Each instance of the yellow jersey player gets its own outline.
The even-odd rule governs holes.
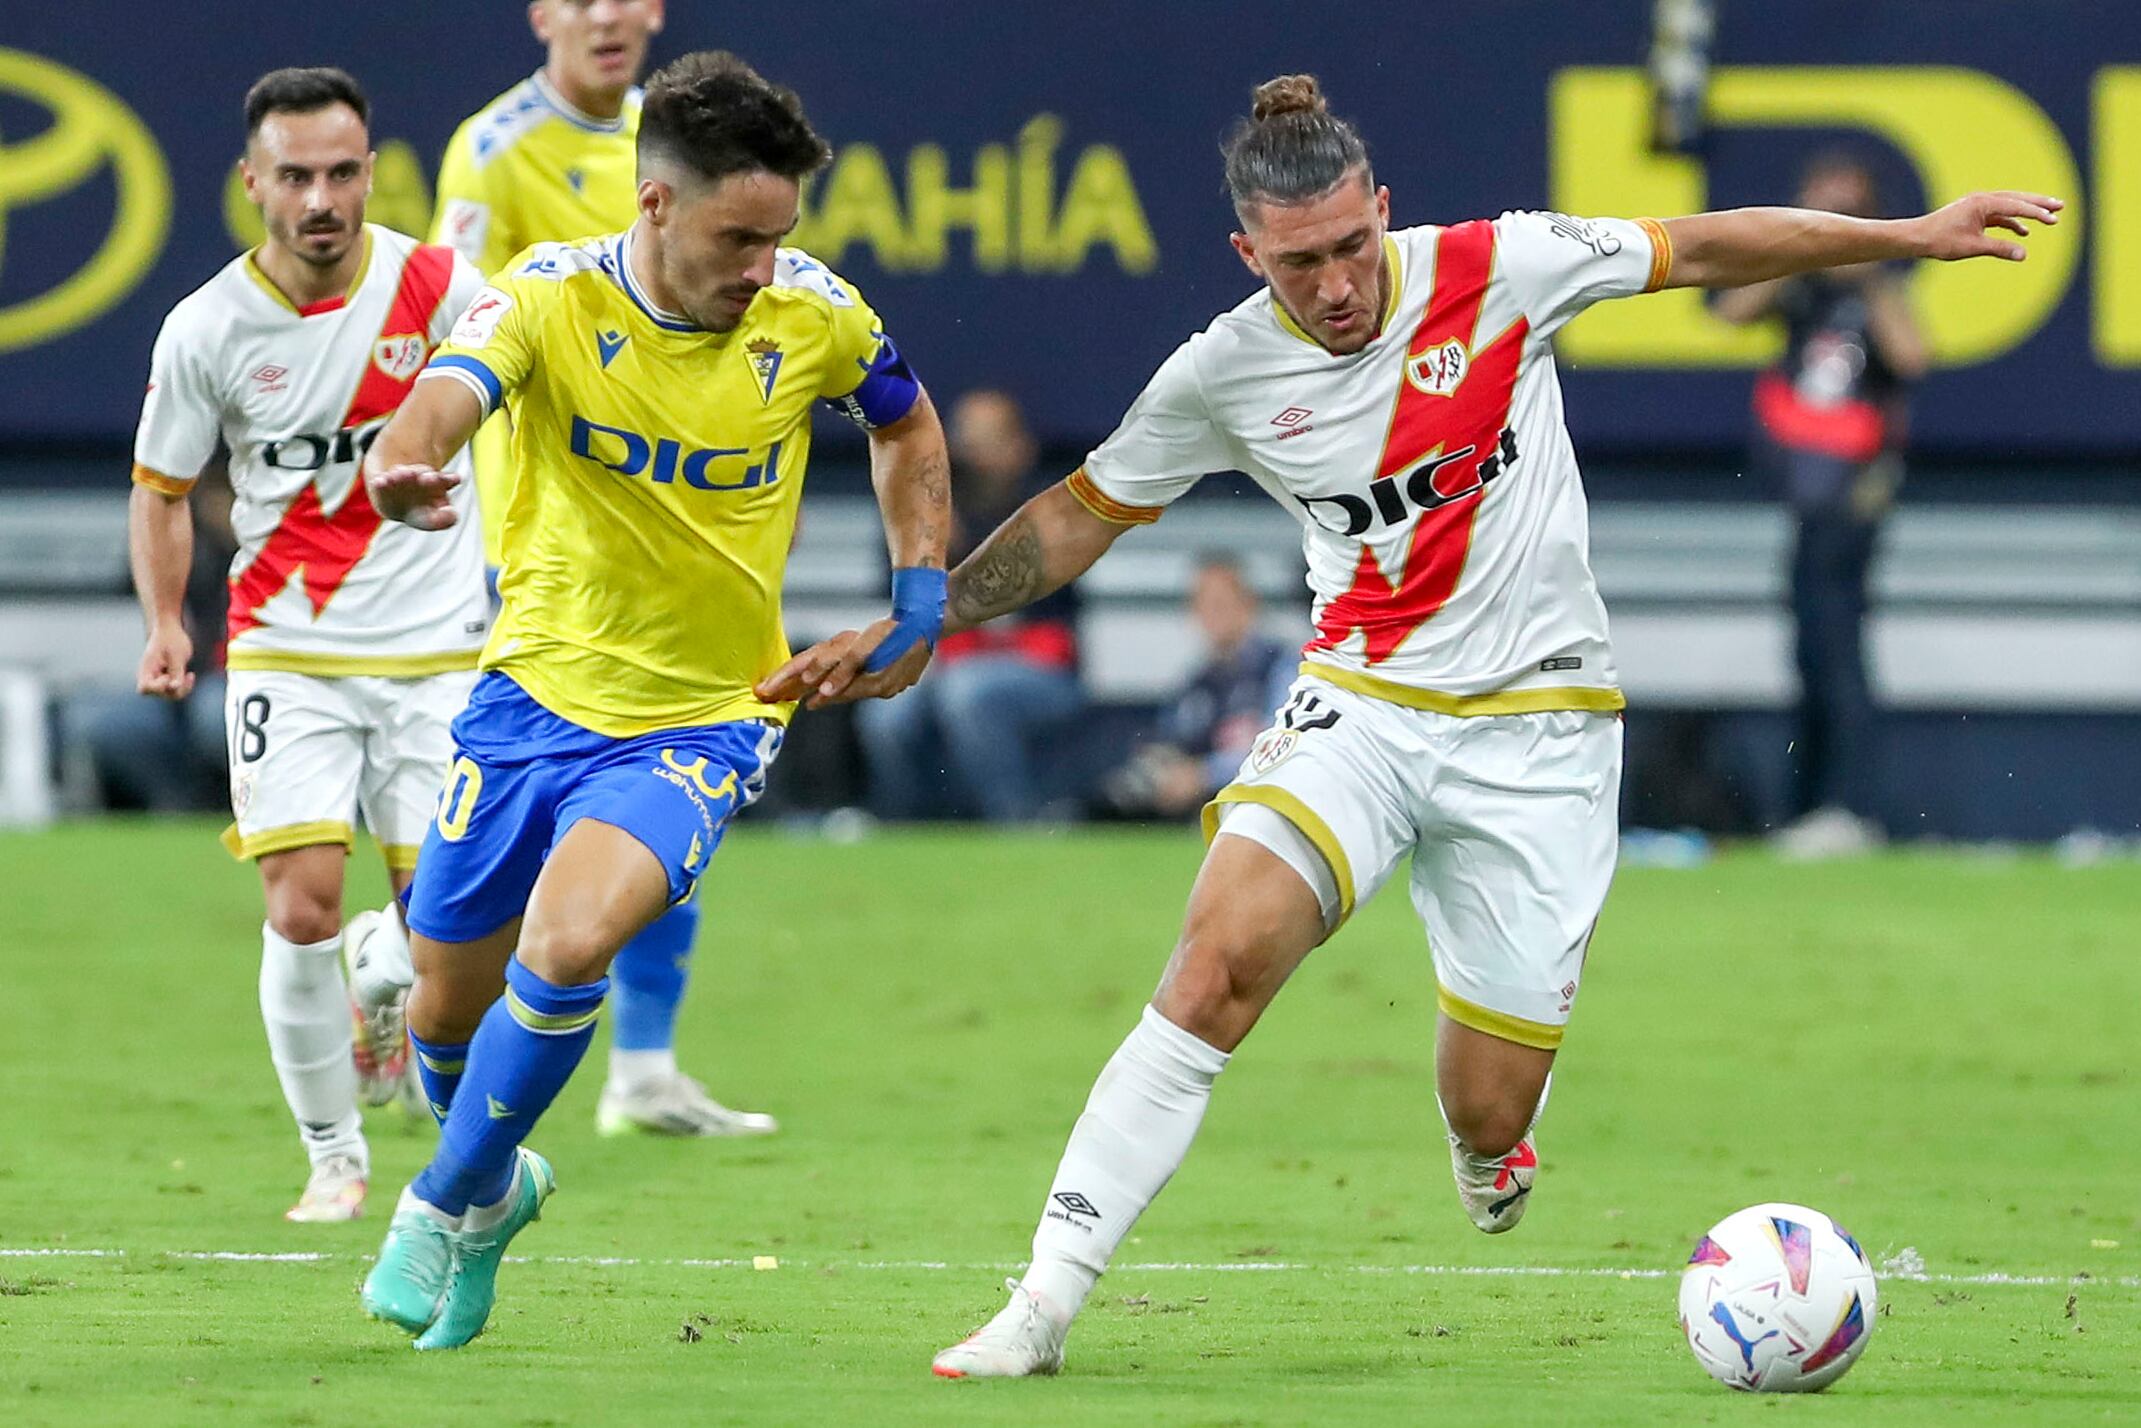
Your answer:
[[[535,243],[576,239],[629,225],[636,211],[635,144],[642,102],[637,82],[665,15],[662,0],[538,0],[527,8],[532,30],[548,49],[544,66],[466,121],[450,141],[441,167],[433,241],[451,245],[485,274],[495,274],[516,254]],[[765,1135],[779,1128],[773,1116],[725,1107],[676,1064],[675,1032],[700,921],[697,902],[673,908],[621,951],[612,968],[611,1049],[595,1120],[602,1135],[642,1132],[682,1136]],[[488,563],[495,570],[511,474],[510,417],[503,412],[485,422],[471,446]]]
[[[889,697],[918,679],[943,622],[949,466],[936,412],[859,293],[802,252],[778,246],[797,220],[801,181],[829,157],[794,97],[725,53],[681,58],[650,79],[638,141],[638,219],[622,234],[528,250],[474,300],[366,461],[367,489],[381,514],[425,530],[452,526],[455,477],[438,469],[493,410],[513,412],[516,479],[502,522],[502,615],[482,658],[483,677],[454,728],[457,751],[408,903],[416,977],[407,1012],[428,1096],[447,1110],[437,1155],[403,1195],[363,1297],[368,1312],[418,1335],[418,1348],[458,1347],[483,1329],[506,1243],[537,1214],[553,1183],[547,1163],[520,1145],[585,1053],[619,948],[694,888],[733,814],[758,793],[791,706],[762,699],[754,685],[787,658],[779,601],[817,400],[829,400],[866,427],[895,570],[892,616],[820,650],[825,685]]]

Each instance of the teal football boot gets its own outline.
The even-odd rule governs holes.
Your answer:
[[[543,1204],[555,1190],[555,1176],[547,1160],[524,1147],[518,1149],[514,1175],[501,1206],[471,1210],[463,1229],[450,1235],[452,1262],[445,1289],[443,1306],[414,1344],[418,1350],[450,1349],[466,1345],[483,1331],[495,1302],[495,1279],[507,1246],[520,1230],[540,1217]]]

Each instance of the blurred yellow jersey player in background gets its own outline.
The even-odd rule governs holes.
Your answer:
[[[650,78],[638,146],[637,218],[624,234],[532,248],[477,295],[366,458],[367,491],[380,515],[435,532],[455,523],[447,461],[502,404],[513,413],[515,478],[502,525],[502,619],[482,657],[483,677],[454,726],[455,758],[407,905],[416,978],[406,1015],[428,1099],[445,1114],[437,1154],[403,1196],[362,1296],[369,1312],[417,1335],[417,1348],[457,1348],[484,1328],[506,1244],[536,1216],[554,1184],[546,1161],[521,1145],[589,1047],[619,951],[694,890],[734,814],[758,794],[789,709],[756,689],[787,656],[779,599],[815,402],[829,399],[865,426],[894,568],[892,617],[808,655],[812,692],[861,671],[860,692],[890,697],[919,677],[942,626],[950,513],[944,434],[930,402],[858,294],[801,252],[777,246],[799,218],[800,183],[830,157],[793,96],[724,53],[686,55]]]
[[[664,17],[663,0],[536,0],[527,7],[531,27],[549,51],[544,66],[470,117],[454,132],[440,165],[432,242],[451,245],[487,276],[498,273],[514,255],[539,242],[564,241],[617,230],[631,222],[635,209],[636,175],[634,149],[642,100],[637,82]],[[501,564],[497,527],[510,475],[505,417],[486,423],[473,446],[487,561],[494,568]]]
[[[662,0],[537,0],[528,6],[529,26],[548,51],[544,66],[470,117],[453,136],[441,164],[433,241],[453,246],[486,275],[498,274],[515,255],[538,243],[576,240],[625,228],[637,215],[635,143],[643,97],[637,83],[664,17]],[[596,1118],[605,1134],[645,1131],[676,1135],[768,1134],[778,1128],[773,1116],[727,1108],[677,1068],[673,1039],[701,914],[695,901],[675,907],[624,950],[615,969],[610,1072]],[[504,411],[485,422],[472,445],[487,565],[494,571],[502,564],[500,539],[512,481],[511,414]]]

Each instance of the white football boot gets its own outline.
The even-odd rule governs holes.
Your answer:
[[[1534,1139],[1528,1134],[1513,1150],[1498,1158],[1474,1155],[1453,1132],[1449,1137],[1455,1182],[1464,1208],[1478,1230],[1493,1235],[1511,1230],[1523,1216],[1536,1177],[1538,1160]]]
[[[370,1002],[357,990],[368,983],[358,970],[364,961],[368,943],[379,930],[386,914],[370,909],[353,916],[345,928],[343,943],[344,972],[349,986],[353,1026],[353,1059],[358,1073],[360,1101],[367,1106],[379,1107],[401,1099],[406,1107],[413,1069],[404,1016],[406,988],[384,1002]]]
[[[771,1135],[779,1129],[777,1120],[769,1114],[733,1110],[712,1099],[702,1084],[680,1072],[626,1090],[614,1080],[606,1082],[597,1105],[596,1128],[605,1137],[639,1133],[683,1137],[738,1137]]]
[[[286,1220],[298,1223],[334,1223],[351,1221],[360,1218],[367,1191],[367,1170],[355,1156],[335,1153],[314,1166],[300,1199],[284,1216]]]
[[[934,1375],[949,1379],[1018,1377],[1056,1374],[1061,1368],[1068,1321],[1059,1321],[1040,1296],[1015,1279],[1006,1279],[1005,1286],[1012,1296],[1006,1306],[986,1324],[958,1344],[939,1352],[931,1363]]]
[[[1552,1074],[1547,1075],[1524,1137],[1512,1150],[1496,1158],[1473,1154],[1453,1131],[1449,1135],[1453,1172],[1462,1205],[1477,1228],[1486,1234],[1500,1234],[1514,1228],[1526,1210],[1539,1167],[1535,1134],[1553,1088]]]

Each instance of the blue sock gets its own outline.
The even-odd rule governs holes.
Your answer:
[[[623,1051],[666,1050],[673,1047],[676,1021],[688,978],[689,961],[700,921],[700,906],[694,901],[676,905],[636,935],[619,953],[612,965],[612,1046]]]
[[[590,1044],[608,982],[606,978],[585,986],[552,985],[516,960],[508,964],[506,993],[486,1013],[467,1056],[464,1091],[455,1097],[434,1158],[411,1186],[418,1197],[449,1215],[463,1214],[470,1205],[489,1205],[502,1198],[510,1186],[516,1150],[568,1080]]]
[[[442,1126],[445,1122],[464,1074],[470,1044],[426,1041],[412,1032],[410,1036],[411,1047],[417,1058],[418,1075],[433,1113]]]

